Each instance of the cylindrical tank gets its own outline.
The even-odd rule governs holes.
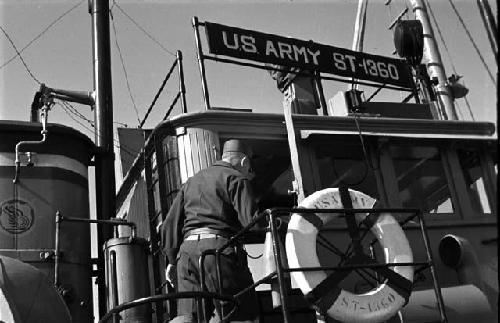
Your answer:
[[[107,301],[108,311],[118,305],[137,299],[150,296],[150,289],[148,265],[148,243],[145,239],[139,238],[120,237],[111,239],[106,242],[104,246],[106,270],[105,277],[106,281]],[[152,314],[151,304],[145,304],[120,312],[121,322],[128,323],[150,323]]]
[[[51,124],[47,125],[48,137],[44,143],[35,145],[29,144],[21,145],[20,152],[30,152],[30,159],[25,153],[20,156],[21,165],[17,182],[13,182],[15,175],[15,146],[22,141],[41,141],[42,124],[17,121],[0,121],[0,254],[21,260],[34,266],[46,274],[52,284],[54,277],[55,218],[57,210],[63,215],[74,217],[89,218],[88,165],[94,150],[94,145],[88,138],[77,131],[61,125]],[[89,226],[76,223],[63,222],[61,226],[60,237],[60,248],[61,252],[58,289],[64,297],[71,314],[73,322],[92,322],[92,270],[91,263],[90,230]]]

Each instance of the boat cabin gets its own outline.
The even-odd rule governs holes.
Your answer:
[[[443,264],[439,256],[439,242],[447,235],[455,234],[468,240],[474,249],[478,264],[479,276],[491,306],[495,306],[498,288],[495,275],[496,243],[496,141],[490,137],[494,130],[492,124],[475,122],[349,117],[292,115],[297,136],[296,160],[300,161],[300,166],[305,196],[326,188],[344,185],[377,199],[379,207],[420,209],[424,217],[441,286],[455,286],[470,283],[463,281],[457,270]],[[142,152],[131,167],[118,194],[118,216],[137,223],[139,235],[153,243],[152,258],[154,258],[151,276],[156,287],[165,283],[162,275],[163,257],[159,256],[158,230],[179,188],[191,176],[220,158],[220,149],[224,141],[231,138],[246,139],[254,149],[253,167],[256,174],[253,183],[261,208],[294,207],[298,205],[295,178],[284,115],[225,111],[208,111],[180,115],[160,124],[152,131]],[[418,238],[418,226],[409,226],[406,231],[415,259],[425,259],[426,251]],[[336,243],[345,247],[348,239],[343,221],[338,220],[325,229]],[[431,289],[432,281],[429,273],[422,271],[413,288]],[[264,234],[258,237],[254,234],[247,241],[256,256],[261,253]],[[250,260],[257,276],[263,263]],[[265,286],[260,293],[270,293]]]
[[[357,90],[341,92],[327,101],[322,94],[321,80],[329,79],[318,74],[304,74],[298,69],[284,69],[283,65],[242,65],[270,70],[284,96],[283,114],[257,113],[247,109],[214,107],[210,104],[205,76],[204,59],[235,63],[202,53],[198,31],[199,26],[207,27],[209,52],[241,59],[243,54],[232,54],[226,38],[217,38],[217,33],[233,34],[235,43],[245,30],[209,23],[200,23],[194,19],[205,104],[204,111],[188,113],[183,104],[184,113],[167,119],[151,130],[122,130],[135,137],[141,152],[126,164],[123,183],[117,194],[117,217],[136,223],[139,237],[150,243],[147,292],[134,298],[173,293],[165,281],[163,270],[165,266],[158,237],[159,229],[177,192],[187,179],[220,158],[222,144],[229,139],[243,139],[252,146],[254,153],[252,165],[256,175],[252,182],[260,207],[271,215],[276,211],[286,222],[305,198],[318,191],[343,187],[362,193],[376,200],[372,210],[384,209],[399,222],[411,249],[414,273],[405,307],[383,321],[392,322],[441,322],[496,321],[498,314],[497,201],[496,197],[497,151],[494,124],[486,122],[446,120],[432,101],[412,103],[376,102],[361,99]],[[280,285],[287,282],[286,248],[279,248],[286,259],[274,267],[275,278],[266,279],[270,259],[264,259],[266,231],[244,234],[251,269],[258,286],[261,322],[315,322],[316,314],[304,297],[300,284],[292,279],[285,296],[276,296],[276,275]],[[332,272],[352,255],[353,230],[345,216],[333,219],[320,228],[320,235],[329,243],[316,242],[319,264]],[[386,283],[368,268],[354,267],[350,275],[339,280],[339,287],[360,294]],[[384,247],[369,228],[360,229],[361,250],[373,259],[382,259],[385,255]],[[158,301],[152,305],[156,323],[175,315],[175,303]],[[389,58],[380,58],[378,66],[393,67],[386,76],[390,78],[405,69]],[[385,83],[414,95],[414,89],[403,89],[407,81],[384,79]],[[253,32],[256,43],[246,48],[259,48],[259,38],[277,41],[275,36]],[[369,305],[371,312],[383,311],[388,305],[383,302]],[[361,311],[361,305],[345,303],[347,311]],[[250,59],[263,62],[256,51]],[[271,60],[271,64],[281,64],[283,60]],[[364,77],[370,81],[381,81],[376,78]],[[367,56],[355,57],[366,62]],[[469,303],[464,305],[461,298],[467,298]]]

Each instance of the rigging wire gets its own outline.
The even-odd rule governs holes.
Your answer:
[[[494,56],[498,65],[498,45],[496,39],[498,34],[495,32],[497,29],[495,21],[491,17],[491,20],[486,17],[487,14],[490,18],[490,14],[489,5],[481,0],[477,0],[477,4],[480,14],[482,20],[487,34],[488,40]]]
[[[441,41],[447,54],[449,60],[454,73],[454,74],[458,75],[458,74],[449,50],[440,28],[437,22],[437,20],[431,7],[429,1],[425,0],[424,0],[426,6],[429,10],[432,20],[435,26]]]
[[[9,41],[12,46],[21,60],[26,70],[33,80],[40,85],[42,84],[34,75],[30,69],[27,65],[21,54],[17,48],[13,41],[9,35],[1,25],[0,28],[6,37]]]
[[[129,15],[127,14],[115,0],[113,3],[112,7],[116,6],[131,22],[135,24],[137,28],[138,28],[147,36],[167,53],[173,56],[176,56],[173,52],[169,50],[157,40],[141,26]]]
[[[65,101],[61,101],[63,105],[64,105],[73,112],[74,115],[85,121],[90,124],[92,128],[95,128],[94,123],[93,121],[89,119],[78,111],[74,106],[69,103]]]
[[[71,12],[83,3],[86,0],[82,0],[76,4],[68,10],[59,16],[53,21],[44,29],[36,36],[22,48],[20,49],[18,53],[9,59],[0,66],[0,69],[4,68],[7,65],[19,56],[26,49],[43,35],[53,26],[65,16]]]
[[[454,74],[458,76],[458,74],[455,65],[454,65],[452,57],[442,33],[437,20],[432,9],[428,0],[424,0],[426,6],[429,10],[434,26],[435,26],[441,41],[443,44],[445,51],[446,52]],[[466,96],[464,96],[464,98],[468,111],[471,116],[472,120],[475,120],[470,104]]]
[[[369,157],[368,153],[366,149],[366,145],[364,141],[362,131],[358,121],[359,117],[357,112],[355,112],[354,115],[354,119],[356,127],[358,131],[358,136],[360,140],[361,146],[362,144],[362,149],[365,161],[367,165],[372,170],[370,171],[375,172],[379,168],[375,168]]]
[[[62,101],[60,102],[55,103],[60,106],[63,110],[70,118],[76,122],[86,130],[93,134],[94,132],[94,130],[90,128],[82,122],[76,118],[80,116],[78,116],[69,108],[64,104],[67,102]],[[91,124],[93,128],[93,126],[95,125]]]
[[[86,130],[90,132],[92,135],[95,134],[95,131],[81,121],[76,118],[78,118],[83,120],[90,124],[91,128],[95,128],[94,122],[81,114],[73,105],[68,102],[62,100],[57,102],[58,105],[62,107],[63,111],[73,120],[76,122]],[[129,155],[133,157],[137,156],[138,152],[134,152],[134,150],[127,146],[122,144],[116,139],[114,139],[114,146],[122,150]]]
[[[113,15],[110,11],[111,20],[115,38],[115,44],[117,48],[119,55],[126,82],[127,87],[130,99],[131,99],[136,115],[139,124],[141,123],[139,114],[137,106],[134,99],[130,85],[129,79],[121,49],[118,42],[117,32]]]
[[[465,96],[463,97],[466,104],[468,108],[469,113],[471,117],[472,121],[475,121],[475,118],[472,112],[470,103],[467,97],[468,96]]]
[[[456,7],[453,3],[452,0],[448,0],[459,20],[473,46],[477,53],[487,72],[489,76],[493,83],[493,84],[497,85],[495,79],[487,65],[481,53],[480,52],[478,47],[469,31],[462,18]]]

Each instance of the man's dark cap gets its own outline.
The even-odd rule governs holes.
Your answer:
[[[223,154],[231,152],[235,152],[242,153],[251,158],[252,156],[252,151],[250,147],[247,144],[240,140],[236,139],[230,139],[225,142],[223,148]]]

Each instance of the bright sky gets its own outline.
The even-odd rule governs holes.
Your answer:
[[[115,121],[134,127],[143,118],[174,58],[172,54],[178,49],[183,52],[187,91],[188,111],[202,110],[200,78],[196,61],[194,35],[190,19],[197,15],[201,21],[209,21],[341,47],[351,48],[357,3],[355,0],[307,1],[175,1],[171,0],[141,1],[122,0],[112,9],[117,35],[111,29],[114,111]],[[50,87],[77,90],[92,90],[91,18],[87,9],[87,1],[37,0],[28,1],[0,0],[0,24],[20,50],[24,47],[60,16],[77,4],[81,4],[59,20],[22,52],[22,57],[35,78]],[[448,0],[431,1],[431,7],[437,19],[450,54],[439,43],[448,76],[454,72],[453,66],[470,89],[469,100],[476,120],[496,121],[496,88],[454,12]],[[207,61],[207,75],[212,105],[251,108],[255,111],[280,113],[282,97],[265,71],[236,67]],[[0,119],[28,120],[30,104],[39,85],[28,73],[18,57],[6,64],[16,53],[4,34],[0,34]],[[385,0],[370,0],[368,7],[367,29],[365,36],[365,52],[391,57],[394,50],[392,35],[386,28],[410,1],[393,0],[391,6],[384,6]],[[475,0],[454,0],[490,71],[495,75],[497,69]],[[177,88],[175,76],[167,86],[145,127],[154,127],[166,112]],[[49,120],[74,127],[93,138],[87,122],[79,119],[86,127],[82,126],[70,118],[60,106],[55,106]],[[327,97],[345,88],[344,84],[329,81],[323,84]],[[93,119],[93,114],[88,107],[75,104],[78,110],[89,119]],[[470,119],[464,100],[459,100],[458,108],[465,119]],[[130,88],[130,96],[115,39],[120,47]],[[496,2],[491,0],[492,11],[496,13]],[[136,114],[131,96],[137,108]],[[177,107],[173,114],[180,113]],[[150,35],[145,34],[138,26]]]
[[[200,78],[196,57],[194,35],[190,20],[197,15],[200,21],[208,21],[340,47],[351,48],[357,4],[356,0],[231,1],[119,0],[112,10],[116,32],[116,37],[111,24],[114,120],[135,128],[145,114],[164,78],[175,58],[173,54],[178,50],[183,51],[188,112],[203,110]],[[30,105],[40,82],[54,88],[89,91],[93,90],[92,69],[91,18],[88,12],[87,0],[0,0],[0,24],[19,50],[30,44],[21,52],[27,69],[18,57],[9,62],[17,53],[4,34],[0,32],[0,120],[29,120]],[[431,8],[437,18],[449,52],[445,50],[443,43],[438,41],[448,76],[455,72],[463,76],[464,83],[470,90],[468,99],[476,120],[497,122],[497,101],[496,80],[492,81],[452,8],[449,0],[431,0]],[[267,72],[207,61],[207,76],[212,105],[253,109],[254,111],[280,113],[282,96]],[[387,28],[405,6],[412,7],[407,0],[393,0],[391,6],[384,6],[385,0],[369,0],[364,52],[391,57],[394,50],[392,34]],[[491,73],[496,77],[497,68],[475,0],[453,0]],[[177,90],[177,73],[173,75],[144,128],[152,128],[162,119]],[[49,114],[49,121],[64,124],[77,129],[93,139],[90,124],[82,119],[74,120],[57,104]],[[345,84],[328,81],[323,83],[327,99],[338,91],[346,88]],[[458,100],[459,115],[464,119],[471,120],[464,100]],[[87,106],[73,104],[88,120],[93,120],[93,114]],[[128,78],[129,92],[116,41],[119,46]],[[497,12],[496,1],[489,0],[493,13]],[[406,94],[396,94],[391,100],[400,101]],[[173,115],[179,114],[179,106],[173,110]],[[369,89],[366,94],[370,95],[374,89]],[[379,100],[386,99],[387,95],[382,95]],[[409,19],[414,18],[409,9]]]

